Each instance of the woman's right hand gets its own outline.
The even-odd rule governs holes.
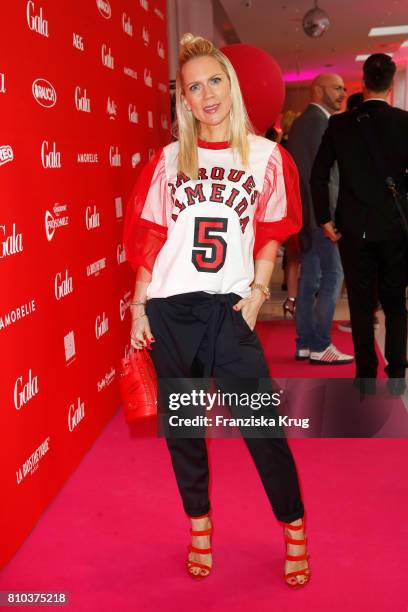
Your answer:
[[[155,341],[155,340],[151,332],[149,322],[147,316],[141,312],[132,312],[131,337],[131,346],[136,349],[139,350],[145,347],[149,347],[150,343]]]

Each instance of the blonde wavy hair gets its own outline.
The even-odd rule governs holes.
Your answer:
[[[181,38],[177,73],[176,78],[176,113],[177,119],[176,132],[179,141],[178,172],[182,172],[193,179],[198,178],[198,161],[197,140],[199,133],[199,122],[194,116],[192,112],[187,110],[183,98],[182,68],[191,59],[208,56],[217,60],[230,83],[232,104],[230,114],[229,134],[228,139],[233,150],[239,153],[244,167],[248,167],[249,159],[249,152],[248,133],[255,133],[247,113],[236,73],[229,59],[221,52],[207,39],[188,33]]]

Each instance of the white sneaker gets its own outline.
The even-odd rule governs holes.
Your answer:
[[[310,354],[310,363],[314,364],[325,365],[343,365],[348,364],[353,362],[354,358],[352,355],[343,354],[331,343],[325,350],[321,352],[317,352],[313,351]]]
[[[310,358],[310,353],[311,355],[310,349],[306,348],[307,349],[297,349],[295,353],[295,359],[298,360],[305,360]]]

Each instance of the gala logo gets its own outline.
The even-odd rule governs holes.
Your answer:
[[[32,375],[32,371],[33,370],[29,369],[28,376],[28,381],[23,382],[23,377],[19,376],[15,381],[13,398],[14,398],[14,405],[16,410],[19,410],[29,402],[33,397],[39,393],[38,377]]]
[[[71,433],[77,426],[85,417],[85,405],[83,401],[78,397],[76,402],[76,406],[73,402],[69,407],[68,414],[68,428]]]
[[[55,297],[58,301],[64,297],[65,297],[73,292],[73,280],[71,276],[69,276],[67,268],[65,270],[64,277],[62,277],[62,273],[60,272],[57,273],[54,280],[54,289]]]
[[[48,22],[43,16],[43,10],[41,7],[38,15],[34,14],[35,9],[35,5],[33,1],[29,0],[27,3],[26,12],[27,21],[29,29],[45,37],[49,37],[48,26]]]
[[[15,223],[12,224],[12,234],[7,234],[5,225],[0,225],[0,229],[3,233],[4,239],[0,244],[1,248],[0,251],[0,259],[9,256],[19,253],[23,251],[23,244],[22,233],[17,233]]]

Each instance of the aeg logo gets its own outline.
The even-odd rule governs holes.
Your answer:
[[[73,46],[79,50],[82,51],[84,51],[84,44],[83,37],[78,34],[74,33],[73,34]]]

